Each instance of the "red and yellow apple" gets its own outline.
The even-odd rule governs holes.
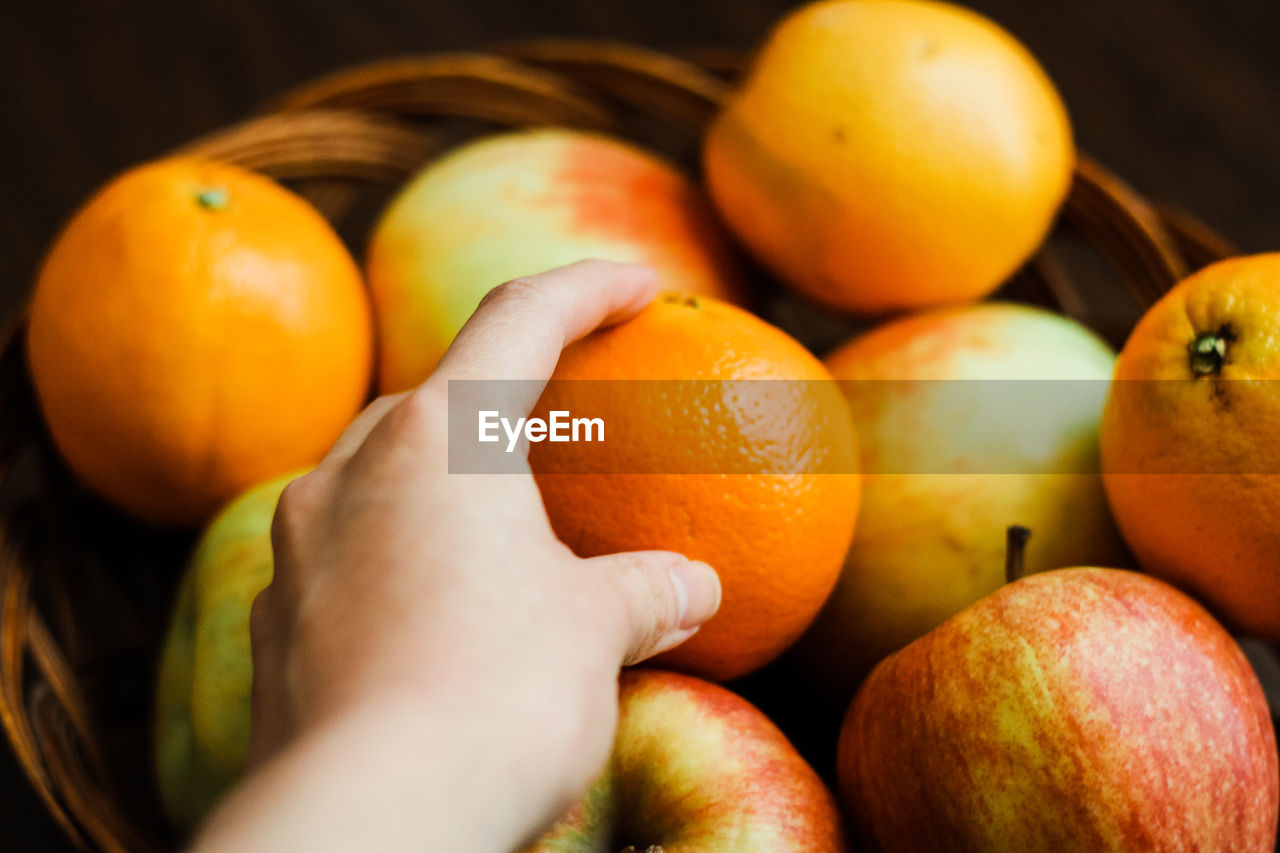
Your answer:
[[[693,677],[659,670],[636,669],[621,674],[619,721],[612,758],[581,800],[526,853],[587,853],[591,851],[694,851],[731,850],[737,853],[780,853],[784,851],[827,853],[846,850],[844,833],[835,800],[814,771],[763,713],[727,689]]]
[[[1188,597],[1158,580],[1129,571],[1069,568],[1027,577],[983,599],[880,664],[862,685],[847,714],[839,745],[840,790],[867,849],[1052,852],[1160,850],[1273,851],[1280,795],[1275,737],[1262,689],[1238,645],[1209,614]]]
[[[1006,528],[1017,523],[1034,531],[1026,556],[1027,572],[1077,565],[1125,565],[1126,553],[1110,516],[1099,472],[1097,434],[1114,360],[1111,349],[1086,328],[1066,318],[1027,306],[990,303],[924,313],[887,323],[837,349],[825,360],[850,404],[858,432],[863,488],[857,532],[836,588],[798,652],[836,694],[848,697],[873,665],[1001,585]]]
[[[379,388],[385,393],[403,390],[425,379],[486,292],[503,282],[588,258],[648,264],[658,272],[662,288],[742,302],[745,293],[738,267],[710,207],[697,186],[665,161],[625,142],[602,135],[565,129],[542,129],[493,136],[468,144],[427,167],[400,192],[376,225],[368,250],[367,271],[380,333]]]

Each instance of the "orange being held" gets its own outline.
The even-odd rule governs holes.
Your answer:
[[[601,419],[606,430],[603,443],[532,443],[529,458],[554,530],[580,557],[644,549],[672,550],[711,564],[720,575],[723,595],[719,613],[685,644],[659,657],[661,663],[719,680],[740,676],[778,656],[808,625],[832,589],[853,534],[860,492],[853,424],[841,394],[822,364],[788,335],[743,310],[711,298],[667,294],[626,323],[598,332],[567,348],[537,408],[541,417],[558,410]]]
[[[73,471],[96,493],[143,520],[160,523],[196,523],[236,492],[252,484],[318,460],[362,405],[368,389],[372,358],[372,316],[357,267],[328,223],[305,201],[268,179],[237,167],[177,157],[144,165],[122,174],[95,195],[69,222],[44,261],[32,298],[27,340],[30,369],[38,400],[53,441]]]
[[[760,260],[805,295],[828,306],[859,313],[875,313],[970,300],[991,292],[1031,255],[1044,238],[1070,184],[1074,162],[1071,128],[1062,100],[1042,68],[1013,36],[976,12],[933,0],[827,0],[802,7],[776,26],[742,84],[713,123],[704,143],[704,166],[712,197],[725,219]]]
[[[1146,312],[1121,351],[1101,427],[1101,460],[1108,500],[1123,535],[1146,570],[1191,592],[1231,626],[1244,632],[1280,641],[1280,257],[1279,253],[1232,259],[1213,264],[1181,282]]]

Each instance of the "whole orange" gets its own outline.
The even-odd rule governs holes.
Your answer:
[[[96,194],[66,226],[45,260],[32,297],[27,340],[30,368],[38,400],[54,442],[74,472],[104,498],[147,522],[196,523],[236,492],[272,476],[316,462],[362,405],[371,376],[372,315],[356,264],[326,221],[306,202],[269,179],[229,165],[176,157],[143,165],[121,175]]]
[[[1185,279],[1148,310],[1128,339],[1118,359],[1100,433],[1101,462],[1108,499],[1122,534],[1146,570],[1191,592],[1236,629],[1280,641],[1280,381],[1280,256],[1279,252],[1218,262]]]
[[[860,491],[853,424],[842,396],[822,364],[788,335],[745,311],[710,298],[666,295],[624,324],[595,333],[567,348],[537,408],[542,416],[556,409],[602,419],[607,431],[603,444],[532,444],[529,458],[554,530],[580,557],[642,549],[668,549],[708,562],[720,573],[723,593],[720,612],[690,640],[659,658],[662,663],[720,680],[742,675],[778,656],[807,627],[831,591],[854,530]]]
[[[798,9],[773,31],[740,90],[732,95],[705,137],[704,160],[709,187],[721,213],[758,257],[802,293],[832,307],[866,314],[974,299],[988,293],[1020,266],[1042,241],[1069,187],[1075,157],[1067,112],[1053,85],[1036,61],[1007,31],[972,11],[930,0],[827,0]]]

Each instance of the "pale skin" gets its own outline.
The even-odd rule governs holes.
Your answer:
[[[564,346],[599,327],[623,321],[652,301],[658,286],[652,271],[637,266],[588,261],[503,285],[486,297],[429,380],[409,393],[376,399],[347,430],[317,468],[285,489],[274,522],[275,577],[253,606],[253,723],[249,775],[215,810],[193,843],[198,853],[267,851],[436,850],[505,853],[533,840],[579,796],[609,755],[617,718],[617,676],[621,666],[646,659],[689,638],[719,607],[720,585],[712,568],[670,552],[649,551],[580,559],[555,538],[531,475],[449,475],[446,470],[448,379],[548,379]],[[509,400],[508,410],[523,417],[536,401],[535,383],[520,383],[528,397]]]

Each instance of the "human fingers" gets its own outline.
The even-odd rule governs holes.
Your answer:
[[[584,561],[593,570],[601,572],[620,609],[621,617],[615,621],[617,632],[615,638],[621,664],[633,664],[674,647],[690,637],[715,614],[720,604],[721,590],[718,574],[708,565],[669,551],[636,551],[596,557]]]
[[[597,328],[626,320],[652,301],[658,289],[656,274],[647,267],[596,260],[587,260],[502,284],[489,293],[458,335],[429,382],[456,380],[537,380],[515,383],[506,403],[518,417],[528,413],[541,393],[544,382],[551,376],[563,348]]]
[[[390,410],[396,407],[410,392],[402,392],[397,394],[381,396],[372,401],[344,430],[319,465],[328,467],[340,465],[347,460],[358,450],[370,433]]]

